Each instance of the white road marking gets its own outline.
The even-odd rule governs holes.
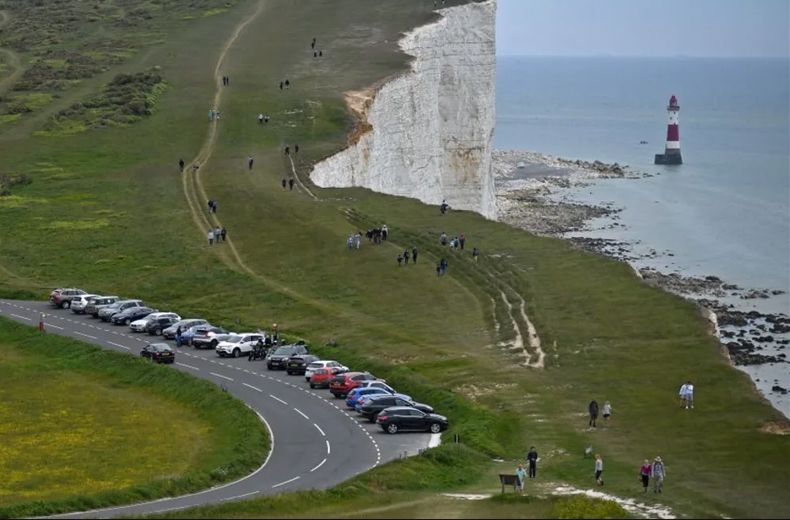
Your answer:
[[[231,381],[235,381],[232,378],[219,374],[212,372],[210,372],[210,374],[215,376],[221,378]]]
[[[254,390],[258,392],[262,392],[262,390],[261,389],[254,386],[246,383],[241,383],[245,386]]]
[[[328,440],[324,441],[326,442],[327,451],[327,455],[331,454],[331,450],[329,441]]]
[[[300,479],[300,476],[298,476],[291,479],[272,486],[272,488],[276,488]]]
[[[295,411],[301,415],[306,419],[309,420],[309,417],[300,410],[298,408],[294,408]]]
[[[94,340],[97,339],[95,336],[90,335],[82,333],[78,331],[75,331],[74,333]]]
[[[316,429],[320,432],[322,436],[326,436],[326,434],[324,432],[317,424],[313,423]]]
[[[176,362],[177,365],[188,368],[193,370],[197,371],[201,370],[197,367],[196,367],[186,364],[178,362]]]
[[[60,330],[62,330],[65,328],[49,323],[45,323],[45,327],[49,327]]]
[[[128,350],[132,350],[128,347],[114,342],[109,341],[107,343],[114,346]]]
[[[281,399],[275,396],[270,394],[270,397],[281,403],[285,405],[289,404],[288,403]]]
[[[313,472],[318,469],[325,463],[327,459],[325,457],[319,464],[310,470],[310,472]]]
[[[227,501],[241,498],[245,497],[259,493],[259,491],[254,491],[239,495],[222,499],[222,501]]]
[[[27,316],[22,316],[17,314],[11,313],[11,316],[28,321],[32,321],[32,318],[26,317]]]

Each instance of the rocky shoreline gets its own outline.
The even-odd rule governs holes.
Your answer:
[[[499,213],[499,220],[539,235],[556,237],[568,240],[581,249],[631,263],[661,255],[674,256],[671,252],[659,252],[652,250],[643,255],[635,255],[630,244],[612,239],[577,237],[567,237],[568,233],[584,231],[592,219],[606,217],[610,229],[623,225],[617,222],[620,209],[610,205],[597,206],[577,203],[557,196],[564,189],[588,185],[598,179],[609,178],[625,178],[636,179],[651,176],[647,173],[634,171],[626,165],[564,159],[534,152],[518,151],[495,151],[492,160]],[[763,299],[785,293],[778,289],[742,288],[713,276],[691,277],[673,273],[663,273],[655,269],[634,267],[645,282],[694,301],[715,315],[717,321],[716,332],[732,363],[737,366],[769,365],[789,363],[785,351],[790,344],[790,317],[783,314],[767,314],[736,309],[736,305],[723,301]],[[770,391],[785,396],[789,391],[779,379],[774,379]]]

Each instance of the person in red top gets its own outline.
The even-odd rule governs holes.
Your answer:
[[[645,459],[643,464],[640,468],[640,476],[642,484],[644,489],[643,492],[646,493],[648,488],[651,471],[651,465],[649,461]]]

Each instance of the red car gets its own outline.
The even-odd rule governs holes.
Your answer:
[[[319,369],[315,369],[312,374],[309,381],[310,385],[310,388],[325,388],[329,387],[331,380],[335,377],[334,369],[321,368]]]
[[[87,294],[86,292],[80,289],[70,288],[59,288],[53,290],[50,294],[49,301],[54,305],[64,309],[69,308],[73,297]]]
[[[358,386],[362,381],[377,380],[377,378],[371,374],[366,372],[348,372],[346,373],[338,374],[331,379],[329,386],[330,392],[337,398],[344,398],[350,391]]]

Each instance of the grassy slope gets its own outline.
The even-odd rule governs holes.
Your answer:
[[[42,336],[37,330],[2,319],[0,323],[0,378],[4,382],[0,390],[0,470],[4,483],[0,496],[0,517],[41,515],[66,510],[91,508],[188,492],[243,475],[255,468],[266,451],[266,434],[255,414],[211,384],[130,356],[114,353],[57,336]]]
[[[270,0],[262,16],[250,25],[230,53],[223,71],[232,77],[223,101],[218,148],[201,173],[209,196],[219,201],[219,215],[256,278],[237,273],[218,260],[228,251],[204,246],[204,230],[195,230],[182,195],[175,164],[179,156],[191,158],[205,135],[215,53],[236,23],[255,7],[252,2],[193,26],[140,62],[140,66],[160,65],[170,86],[155,117],[126,129],[95,132],[66,139],[33,139],[20,135],[0,137],[7,168],[33,173],[34,184],[17,191],[21,201],[0,203],[0,222],[14,222],[14,227],[0,226],[1,263],[16,275],[5,279],[6,290],[73,284],[111,292],[138,295],[185,313],[198,312],[218,321],[263,324],[273,321],[320,344],[333,337],[342,345],[335,355],[345,360],[374,362],[404,384],[422,381],[466,397],[503,418],[504,426],[449,401],[446,408],[464,439],[512,461],[533,443],[546,455],[541,478],[590,485],[591,464],[579,455],[589,443],[607,459],[607,490],[626,496],[637,493],[636,471],[643,458],[660,454],[667,462],[671,491],[661,500],[686,514],[787,515],[782,495],[789,482],[784,468],[790,458],[787,439],[758,432],[761,424],[778,416],[754,394],[747,377],[727,366],[694,309],[679,299],[641,285],[624,265],[575,251],[557,240],[540,239],[461,211],[440,218],[435,207],[359,190],[316,190],[320,203],[299,192],[284,193],[278,184],[288,166],[280,155],[283,144],[300,143],[299,170],[343,145],[350,126],[340,92],[364,87],[402,67],[405,59],[392,52],[399,32],[430,20],[429,2],[290,2]],[[495,338],[492,315],[505,319],[503,306],[490,307],[499,290],[521,292],[550,357],[544,372],[516,367],[515,358],[490,345],[512,333],[505,324]],[[466,257],[450,257],[450,276],[438,280],[432,270],[441,252],[436,240],[441,231],[464,234],[486,253],[477,267]],[[395,244],[364,248],[350,256],[343,246],[348,232],[387,222]],[[586,403],[592,398],[611,400],[616,410],[612,426],[592,433],[584,432]],[[691,414],[675,408],[676,386],[689,377],[698,385],[698,408]],[[496,490],[494,473],[513,465],[480,465],[480,480],[456,484],[475,490]],[[108,219],[108,225],[84,231],[46,229],[58,217],[71,221]],[[394,260],[398,249],[415,244],[421,249],[420,264],[398,270]],[[325,52],[323,60],[313,60],[308,43],[314,35]],[[268,127],[260,128],[254,118],[261,110],[274,116]],[[280,93],[278,81],[288,77],[292,89]],[[114,217],[118,213],[139,218],[132,225]],[[248,173],[245,158],[254,154],[256,169]],[[417,385],[416,398],[432,396],[426,387]],[[248,514],[258,514],[265,501],[250,504]]]

